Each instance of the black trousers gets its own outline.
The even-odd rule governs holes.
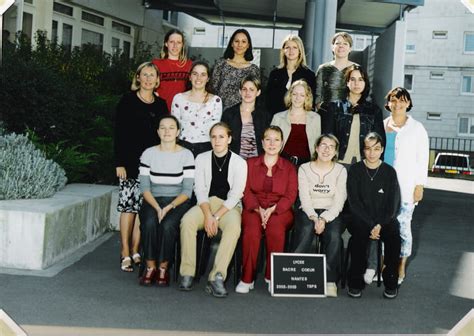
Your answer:
[[[341,272],[341,249],[343,242],[341,236],[345,229],[345,226],[342,220],[338,216],[332,221],[327,223],[324,231],[321,235],[322,241],[323,252],[326,256],[326,262],[327,282],[338,282]],[[294,253],[316,253],[310,250],[315,237],[314,223],[306,214],[303,210],[299,209],[295,213],[294,240]],[[318,214],[322,213],[325,209],[315,209]]]
[[[370,239],[370,229],[366,228],[361,228],[354,225],[350,225],[349,230],[352,235],[350,245],[350,251],[351,261],[349,271],[349,288],[362,289],[366,286],[363,279],[363,275],[367,267],[367,249]],[[398,222],[383,225],[380,234],[380,238],[384,243],[384,261],[385,267],[382,273],[384,285],[387,289],[393,289],[397,288],[398,282],[398,268],[401,245],[401,240],[399,232]]]
[[[155,260],[160,263],[166,261],[171,263],[174,259],[175,243],[177,238],[179,238],[179,231],[181,219],[191,206],[191,202],[188,200],[174,209],[170,210],[160,223],[158,217],[156,210],[145,201],[144,201],[139,213],[141,234],[141,244],[145,260]],[[160,207],[164,207],[173,201],[175,197],[154,197]]]

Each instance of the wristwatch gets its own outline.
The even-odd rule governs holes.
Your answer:
[[[220,217],[216,215],[213,215],[214,219],[217,221],[219,221]]]

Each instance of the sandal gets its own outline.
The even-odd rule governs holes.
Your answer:
[[[125,272],[133,272],[132,259],[128,256],[126,257],[121,257],[120,260],[121,270]]]
[[[156,278],[156,274],[157,272],[156,268],[149,268],[147,267],[139,281],[140,285],[149,286],[151,286],[154,282]]]
[[[141,262],[141,255],[138,253],[134,253],[131,258],[132,258],[133,262],[135,265],[139,265]]]

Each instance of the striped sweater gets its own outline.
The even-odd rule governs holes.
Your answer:
[[[158,146],[153,146],[144,151],[140,159],[140,171],[139,176],[141,192],[150,191],[154,197],[174,197],[180,194],[184,194],[191,198],[194,181],[194,174],[195,168],[193,154],[187,149],[183,148],[176,152],[164,152],[160,150]]]

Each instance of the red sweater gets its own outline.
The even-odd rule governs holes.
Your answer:
[[[189,74],[192,64],[191,60],[188,60],[182,65],[179,60],[161,59],[154,59],[152,62],[157,66],[160,72],[160,85],[156,91],[158,95],[166,101],[169,111],[171,111],[171,106],[174,96],[178,93],[184,92],[186,89],[186,84],[189,78]]]

